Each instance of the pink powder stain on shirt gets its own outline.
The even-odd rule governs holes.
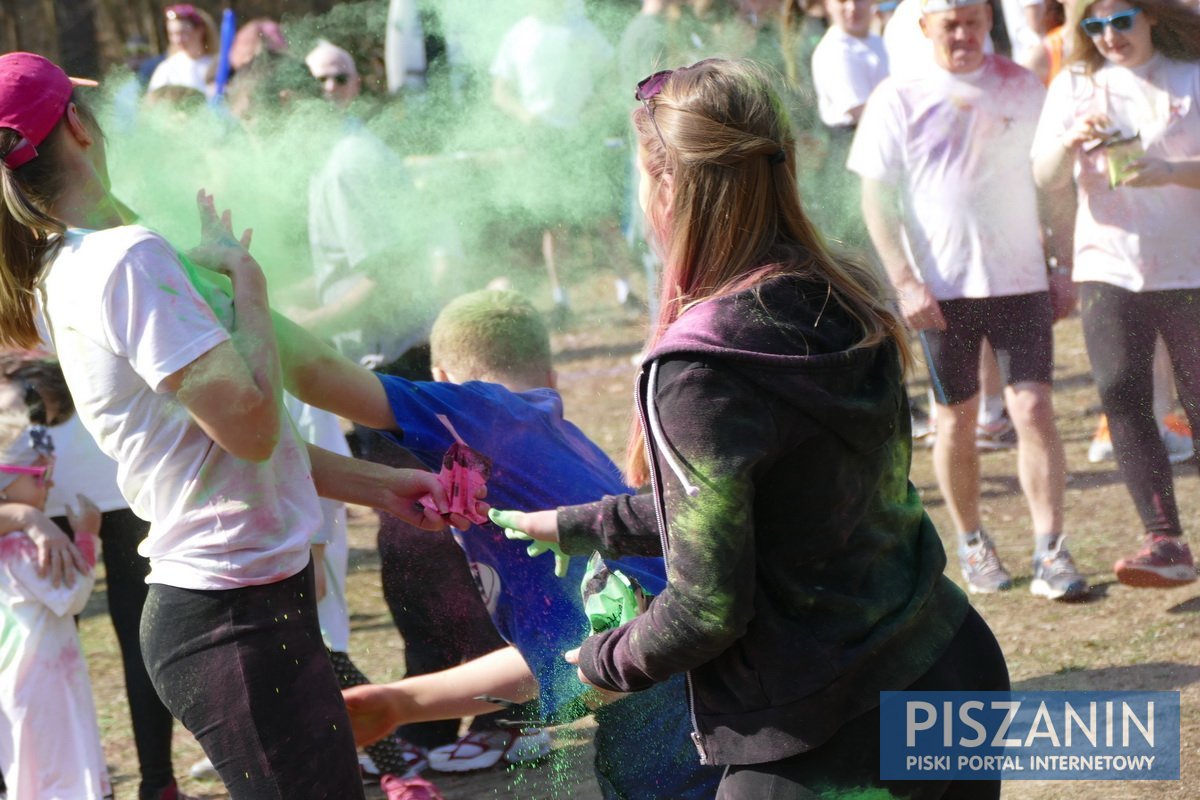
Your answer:
[[[36,546],[24,532],[16,532],[0,537],[0,560],[29,559],[36,558],[37,550]]]
[[[64,675],[70,675],[86,673],[86,665],[83,659],[81,651],[77,641],[72,641],[65,644],[59,652],[47,661],[47,666],[52,672]]]

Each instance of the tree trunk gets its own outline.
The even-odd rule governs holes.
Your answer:
[[[59,63],[68,74],[75,76],[97,78],[101,77],[101,62],[97,35],[94,0],[55,0],[55,12],[61,56]]]
[[[6,0],[0,13],[0,20],[3,24],[3,50],[20,50],[39,53],[53,60],[57,59],[59,52],[53,0]]]

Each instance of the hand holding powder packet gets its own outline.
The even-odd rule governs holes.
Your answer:
[[[492,463],[490,459],[467,445],[460,437],[446,418],[438,416],[456,440],[449,448],[444,456],[438,478],[446,493],[449,503],[449,513],[460,515],[477,525],[486,523],[489,519],[483,514],[479,513],[476,498],[479,489],[485,485],[491,474]],[[419,500],[425,509],[438,510],[432,496],[426,495]]]

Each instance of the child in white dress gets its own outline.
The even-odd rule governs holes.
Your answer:
[[[70,584],[53,585],[49,577],[39,577],[36,547],[23,530],[0,536],[0,765],[10,797],[26,800],[101,800],[112,797],[87,670],[73,616],[82,612],[95,580],[90,571]],[[0,502],[23,503],[43,511],[54,465],[50,436],[42,426],[30,426],[22,415],[0,412]],[[91,566],[95,563],[95,535],[101,519],[98,507],[79,495],[79,511],[67,513],[79,547]]]

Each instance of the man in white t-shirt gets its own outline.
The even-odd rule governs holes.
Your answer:
[[[356,118],[348,113],[325,161],[310,179],[308,226],[318,305],[314,310],[288,312],[291,317],[317,335],[330,339],[341,353],[372,368],[387,364],[426,339],[435,304],[421,299],[432,283],[432,270],[428,264],[414,264],[420,249],[411,241],[416,232],[398,212],[402,195],[413,186],[402,158]],[[349,52],[323,40],[305,58],[311,74],[320,83],[325,99],[338,109],[347,112],[361,93],[361,77]]]
[[[825,6],[831,25],[814,50],[812,58],[812,73],[821,121],[831,128],[848,128],[856,125],[870,93],[888,74],[888,60],[882,38],[871,32],[872,13],[870,0],[826,0]]]
[[[923,0],[922,28],[932,44],[936,68],[919,77],[887,78],[873,93],[862,116],[847,164],[863,181],[863,211],[873,243],[897,293],[905,323],[920,332],[932,378],[937,410],[934,462],[940,488],[959,536],[959,559],[969,590],[993,593],[1013,585],[981,525],[979,463],[975,440],[979,392],[978,368],[982,343],[986,338],[997,355],[1005,379],[1007,405],[1018,434],[1018,472],[1032,517],[1035,540],[1033,593],[1055,599],[1075,599],[1087,593],[1087,585],[1061,542],[1066,461],[1053,417],[1051,392],[1053,307],[1040,234],[1038,203],[1028,155],[1045,92],[1036,75],[983,49],[993,17],[986,0]]]

